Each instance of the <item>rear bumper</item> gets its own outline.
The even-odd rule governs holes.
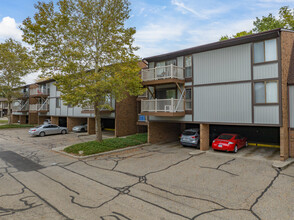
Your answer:
[[[184,142],[180,141],[181,144],[185,146],[197,146],[198,145],[198,141],[197,141],[194,143],[188,142]]]
[[[234,146],[234,144],[230,145],[222,145],[222,147],[218,146],[218,144],[214,144],[213,142],[212,147],[214,150],[229,151],[234,151],[235,144]]]

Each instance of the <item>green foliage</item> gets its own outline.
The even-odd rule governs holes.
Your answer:
[[[252,34],[254,32],[250,31],[246,32],[248,31],[243,31],[238,33],[237,33],[231,37],[230,37],[227,35],[221,37],[220,40],[221,41],[230,39],[235,38],[236,38]]]
[[[21,94],[15,88],[19,87],[25,83],[21,79],[26,75],[35,70],[34,60],[27,48],[23,46],[18,42],[10,38],[5,41],[4,43],[0,43],[0,92],[1,96],[7,98],[8,105],[11,107],[12,99],[19,96]],[[10,125],[10,111],[8,111],[8,119]]]
[[[0,120],[0,124],[7,124],[8,122],[8,120]]]
[[[291,10],[288,6],[284,6],[279,9],[279,18],[277,18],[270,13],[268,16],[262,16],[262,18],[260,18],[256,17],[256,19],[253,23],[254,27],[252,30],[248,31],[243,31],[236,34],[231,37],[227,35],[220,37],[220,41],[252,34],[279,28],[284,28],[292,30],[294,30],[294,9]]]
[[[57,87],[62,93],[61,97],[66,103],[75,106],[84,106],[93,105],[95,108],[96,124],[98,125],[97,134],[97,139],[101,140],[100,117],[100,109],[111,107],[104,102],[109,95],[117,101],[124,99],[128,95],[137,95],[144,92],[139,75],[139,68],[137,62],[139,59],[134,53],[138,48],[132,45],[134,41],[135,28],[126,28],[125,23],[129,17],[130,9],[128,0],[101,0],[97,1],[89,0],[85,1],[77,0],[59,0],[56,5],[52,2],[46,3],[40,2],[35,6],[37,11],[33,19],[29,18],[25,19],[21,28],[24,34],[22,39],[33,47],[37,62],[44,75],[52,77],[58,82]]]
[[[131,146],[134,146],[142,144],[147,142],[147,134],[138,134],[134,135],[128,136],[124,138],[114,138],[106,139],[101,142],[92,141],[73,145],[68,147],[64,149],[65,152],[75,154],[79,154],[79,151],[83,151],[83,155],[89,155],[114,150]]]
[[[34,127],[34,125],[24,124],[8,124],[6,125],[0,125],[0,129],[4,129],[19,128],[30,128]]]

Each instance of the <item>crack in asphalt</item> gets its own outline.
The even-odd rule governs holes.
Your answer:
[[[95,159],[86,161],[84,160],[79,160],[64,164],[65,163],[58,163],[53,165],[80,176],[101,185],[117,191],[117,194],[111,198],[95,206],[88,206],[76,201],[78,197],[71,195],[69,196],[71,203],[82,208],[93,209],[98,209],[118,198],[121,195],[126,195],[133,198],[161,209],[173,215],[187,219],[196,219],[201,216],[216,212],[228,210],[237,211],[247,211],[249,212],[258,219],[261,219],[253,209],[267,192],[273,185],[280,175],[286,176],[294,179],[294,176],[282,173],[278,170],[274,170],[277,172],[270,182],[254,201],[252,205],[247,209],[241,209],[231,208],[209,199],[187,195],[174,193],[174,192],[161,188],[148,182],[148,175],[150,175],[162,172],[187,161],[194,157],[200,155],[192,155],[178,161],[169,165],[164,168],[148,172],[142,176],[119,170],[116,169],[121,161],[134,157],[139,159],[151,156],[155,153],[171,154],[174,152],[165,152],[160,149],[150,149],[141,147],[140,149],[145,151],[145,152],[133,154],[125,157],[119,156],[111,157],[100,159],[95,158]],[[180,197],[202,201],[216,205],[219,207],[199,213],[191,218],[185,215],[140,197],[132,194],[132,188],[139,184],[147,185],[155,189],[169,194],[176,197]],[[136,183],[122,187],[114,187],[80,173],[67,167],[77,163],[81,163],[94,168],[126,175],[132,177],[138,178]],[[34,196],[26,196],[19,199],[26,207],[22,209],[8,209],[0,206],[0,216],[8,215],[34,208],[43,205],[28,201],[29,198],[38,198],[54,210],[61,216],[69,220],[70,218],[38,194],[32,190],[14,176],[11,174],[15,172],[9,172],[8,169],[13,167],[5,162],[8,167],[2,167],[10,177],[23,186],[20,192],[0,195],[0,199],[2,197],[18,196],[23,194],[27,191],[31,192]],[[217,170],[235,176],[239,176],[238,174],[234,174],[221,168],[226,165],[229,165],[237,159],[234,158],[218,165],[217,167],[208,167],[200,166],[200,168]],[[130,218],[121,213],[112,211],[112,213],[104,216],[100,216],[100,219],[104,220],[111,217],[119,220],[124,219],[129,220]],[[97,160],[113,161],[114,165],[110,168],[101,167],[88,163],[91,161],[95,161]],[[80,193],[72,189],[66,185],[40,171],[36,171],[52,181],[56,182],[67,190],[80,196]],[[38,156],[38,151],[35,151],[25,156],[39,163],[42,161]],[[0,179],[5,175],[0,172]],[[153,153],[150,155],[144,155],[144,154]]]
[[[235,159],[236,158],[232,159],[221,164],[216,167],[217,168],[212,167],[200,166],[200,168],[211,169],[219,171],[224,172],[233,176],[240,176],[238,175],[233,173],[225,170],[224,169],[220,169],[222,166],[230,164],[230,162],[237,160]]]

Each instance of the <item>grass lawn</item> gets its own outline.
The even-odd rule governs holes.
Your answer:
[[[7,124],[5,125],[0,125],[0,129],[4,129],[15,128],[30,128],[34,127],[34,125],[22,124],[13,124],[9,125]]]
[[[65,152],[80,155],[78,151],[82,151],[84,156],[114,150],[131,146],[134,146],[146,143],[147,141],[147,134],[145,133],[143,134],[137,134],[128,136],[124,138],[113,138],[105,139],[101,142],[92,141],[83,143],[76,144],[68,147],[64,149]]]
[[[8,120],[0,120],[0,124],[7,124],[8,122]]]

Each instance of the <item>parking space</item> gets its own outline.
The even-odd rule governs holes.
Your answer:
[[[63,139],[68,142],[72,139],[86,138],[75,134],[50,136],[43,138],[30,138],[23,131],[19,130],[0,131],[0,189],[1,219],[138,219],[270,219],[291,219],[293,215],[293,187],[294,169],[293,165],[283,171],[276,170],[271,167],[272,161],[247,157],[238,157],[244,152],[249,152],[250,148],[240,150],[237,154],[213,152],[201,153],[193,148],[184,148],[178,142],[159,145],[153,145],[111,155],[83,160],[78,160],[54,153],[48,149],[50,140],[56,144]],[[195,155],[189,155],[192,150]]]

